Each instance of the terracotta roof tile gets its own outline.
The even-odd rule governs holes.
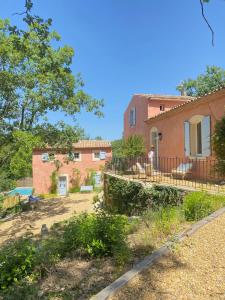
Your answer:
[[[194,99],[195,98],[190,96],[174,95],[170,95],[154,94],[134,94],[134,96],[141,96],[146,98],[150,100],[165,100],[172,101],[176,100],[177,102],[177,100],[184,101],[190,101]]]
[[[87,148],[106,148],[111,147],[111,143],[109,141],[101,140],[82,140],[78,141],[79,142],[73,144],[74,148],[78,149]]]
[[[152,120],[158,119],[162,117],[166,117],[166,116],[171,114],[172,112],[184,107],[189,106],[194,103],[203,99],[208,96],[216,93],[224,89],[225,91],[225,86],[222,86],[210,92],[205,94],[206,95],[196,97],[192,97],[191,101],[186,102],[176,106],[169,110],[161,113],[153,117],[146,119],[145,122],[147,122],[147,123]]]

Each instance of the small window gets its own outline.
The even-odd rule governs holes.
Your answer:
[[[68,159],[72,161],[81,161],[81,153],[79,152],[71,152],[69,153],[68,154]]]
[[[160,105],[160,111],[165,111],[165,105]]]
[[[49,161],[49,154],[47,153],[42,153],[41,158],[43,162],[45,162]]]
[[[129,121],[130,127],[134,127],[136,123],[136,108],[134,107],[132,108],[131,109],[129,115]]]
[[[81,159],[81,153],[79,152],[74,152],[74,160],[76,161],[80,161]]]
[[[100,151],[94,151],[93,154],[93,160],[100,160]]]

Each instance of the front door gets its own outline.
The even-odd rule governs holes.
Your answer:
[[[62,196],[68,195],[67,194],[67,177],[65,176],[59,176],[58,183],[58,194]]]

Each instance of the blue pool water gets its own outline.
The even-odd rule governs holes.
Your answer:
[[[18,193],[19,194],[22,196],[28,196],[32,195],[32,192],[33,188],[31,187],[19,187],[17,188],[16,188],[8,193],[8,195],[14,195]]]

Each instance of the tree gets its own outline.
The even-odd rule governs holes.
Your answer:
[[[101,136],[97,136],[96,135],[95,140],[103,140]]]
[[[140,135],[130,135],[125,141],[123,145],[123,155],[126,157],[131,158],[135,157],[142,156],[144,155],[146,151],[143,137]]]
[[[60,39],[59,33],[51,30],[52,19],[44,20],[37,16],[31,15],[32,2],[27,0],[25,16],[23,19],[27,28],[23,30],[11,25],[9,20],[0,20],[0,120],[2,127],[10,126],[22,130],[31,130],[48,111],[60,111],[65,114],[73,116],[80,111],[83,107],[99,116],[103,114],[99,111],[103,104],[102,100],[97,100],[86,94],[83,90],[84,83],[79,74],[75,77],[72,73],[71,66],[74,53],[73,49],[69,46],[59,47],[53,47]]]
[[[112,141],[111,146],[112,144],[112,154],[114,158],[122,158],[124,157],[123,148],[124,141],[123,139],[120,139]]]
[[[219,173],[224,176],[225,174],[225,118],[224,116],[221,120],[217,121],[216,125],[215,126],[213,138],[213,149],[214,149],[217,160],[216,168]]]
[[[181,84],[177,86],[177,90],[182,91],[184,88],[186,91],[188,96],[202,96],[217,89],[221,88],[221,86],[225,86],[225,70],[219,67],[215,66],[207,66],[204,74],[200,74],[196,79],[192,79],[184,80]]]
[[[33,4],[31,0],[25,0],[25,12],[17,14],[23,16],[24,25],[22,29],[12,25],[9,20],[0,20],[0,190],[10,189],[16,179],[31,175],[32,152],[33,147],[49,145],[59,149],[63,148],[71,151],[73,143],[85,137],[84,131],[78,126],[68,125],[61,121],[53,125],[48,122],[47,117],[48,112],[60,111],[64,115],[71,115],[74,119],[83,107],[87,112],[92,112],[98,116],[102,116],[101,109],[104,101],[95,99],[83,91],[84,83],[80,75],[73,76],[71,67],[74,51],[70,46],[55,46],[60,39],[59,34],[51,29],[52,19],[45,20],[31,13]]]
[[[112,150],[113,158],[132,158],[139,157],[144,155],[146,151],[144,140],[142,136],[140,135],[132,135],[125,139],[121,139],[112,141]]]

